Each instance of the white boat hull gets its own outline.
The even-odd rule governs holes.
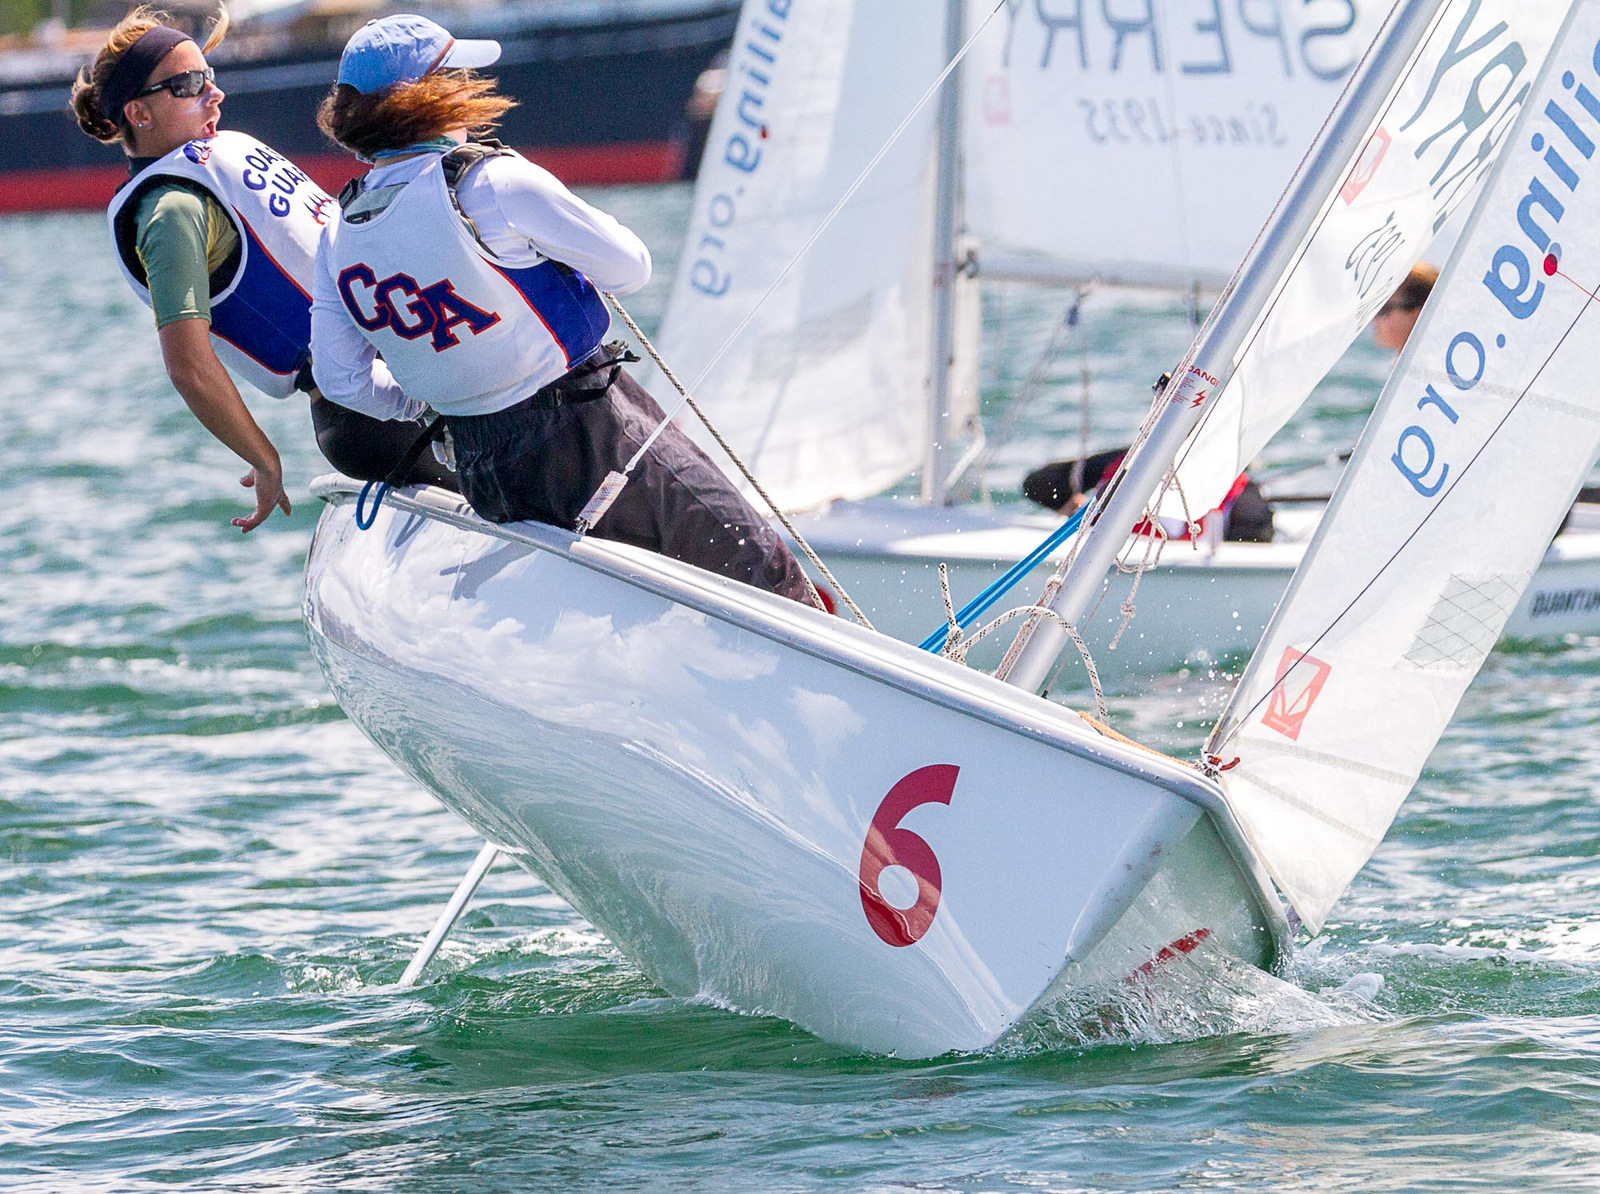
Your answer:
[[[1322,506],[1279,508],[1280,539],[1272,543],[1166,544],[1157,565],[1143,575],[1135,594],[1131,575],[1114,575],[1083,635],[1103,680],[1111,686],[1154,670],[1211,666],[1253,649],[1302,557]],[[1060,521],[1052,516],[964,507],[931,509],[907,501],[879,500],[840,504],[796,522],[879,632],[918,643],[943,621],[937,567],[945,562],[954,603],[958,609],[1039,544]],[[1600,633],[1600,507],[1579,506],[1570,528],[1555,538],[1506,627],[1505,637],[1520,638]],[[979,623],[1036,600],[1065,546],[1012,589]],[[972,665],[992,671],[1012,636],[1002,631],[979,643],[968,658]],[[1130,594],[1137,612],[1113,650]],[[1062,675],[1070,682],[1082,681],[1083,671],[1070,663]],[[1140,554],[1148,545],[1141,539],[1133,545]]]
[[[448,494],[391,495],[368,533],[355,529],[351,492],[332,485],[307,565],[306,614],[313,649],[341,705],[374,742],[461,816],[562,895],[668,992],[781,1016],[842,1045],[911,1057],[984,1047],[1007,1032],[1064,982],[1117,981],[1196,933],[1251,964],[1268,965],[1284,930],[1281,910],[1211,783],[1178,763],[1098,735],[1071,712],[889,639],[654,555],[529,524],[491,529]]]

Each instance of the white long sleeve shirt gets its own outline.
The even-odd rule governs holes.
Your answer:
[[[599,289],[626,295],[644,286],[651,275],[651,258],[644,242],[615,218],[578,198],[548,171],[517,155],[487,158],[468,172],[456,191],[460,206],[476,227],[480,239],[502,264],[512,267],[531,266],[545,258],[582,272]],[[343,305],[325,235],[319,247],[314,275],[311,334],[314,377],[324,396],[347,407],[381,419],[414,419],[427,410],[425,404],[406,395]],[[429,153],[373,168],[365,182],[366,193],[411,182],[437,159]]]

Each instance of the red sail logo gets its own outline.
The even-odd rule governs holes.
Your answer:
[[[1275,681],[1262,721],[1262,725],[1297,741],[1305,720],[1331,672],[1331,665],[1290,647],[1286,648],[1278,666]]]

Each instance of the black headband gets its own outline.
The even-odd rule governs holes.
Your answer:
[[[186,41],[194,41],[188,34],[166,25],[157,25],[140,36],[124,51],[111,71],[101,91],[100,105],[103,116],[120,126],[123,121],[123,107],[143,89],[146,80],[171,50]]]

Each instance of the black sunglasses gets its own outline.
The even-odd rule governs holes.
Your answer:
[[[1378,309],[1375,316],[1382,316],[1402,312],[1420,311],[1422,305],[1406,302],[1397,302],[1391,301],[1386,303]]]
[[[200,95],[215,79],[215,68],[208,67],[177,73],[151,85],[136,93],[135,98],[145,97],[164,90],[170,92],[174,98],[190,98]]]

